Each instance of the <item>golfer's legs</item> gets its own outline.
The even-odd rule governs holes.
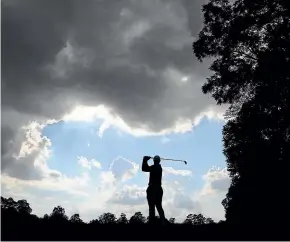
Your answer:
[[[153,189],[149,188],[147,190],[147,198],[149,209],[149,220],[152,221],[155,217],[155,209],[154,198],[154,194],[152,194],[152,190]]]
[[[149,219],[150,221],[154,220],[155,216],[155,207],[153,202],[152,204],[149,200],[148,202],[149,208]]]
[[[159,214],[159,216],[162,220],[166,218],[165,217],[164,211],[162,205],[163,189],[161,188],[159,192],[157,201],[156,202],[156,208]]]

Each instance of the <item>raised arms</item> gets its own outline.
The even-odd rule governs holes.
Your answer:
[[[144,156],[143,158],[142,167],[142,171],[145,172],[150,172],[150,166],[148,164],[148,160],[152,159],[151,158],[150,156]]]

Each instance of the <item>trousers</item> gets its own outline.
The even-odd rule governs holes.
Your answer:
[[[151,185],[149,185],[146,191],[147,195],[147,199],[149,207],[149,220],[154,220],[155,218],[155,206],[157,210],[160,218],[165,220],[165,216],[164,211],[162,206],[163,190],[161,186]]]

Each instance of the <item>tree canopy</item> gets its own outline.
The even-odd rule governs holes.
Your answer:
[[[227,122],[223,129],[224,153],[226,157],[227,167],[233,180],[227,196],[222,203],[225,207],[227,220],[234,222],[249,222],[249,217],[254,216],[260,217],[262,221],[286,221],[282,214],[284,209],[289,214],[288,206],[289,202],[288,194],[285,193],[285,189],[289,189],[289,181],[288,174],[290,158],[289,154],[290,140],[290,13],[290,2],[286,0],[238,0],[234,2],[226,0],[212,0],[207,4],[203,5],[204,21],[204,26],[199,35],[198,40],[193,43],[193,52],[200,61],[210,57],[213,61],[209,69],[214,73],[208,78],[202,89],[205,94],[211,94],[218,104],[229,104],[230,106],[226,113]],[[264,211],[271,211],[270,216]]]

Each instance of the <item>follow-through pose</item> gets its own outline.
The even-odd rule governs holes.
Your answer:
[[[143,157],[142,170],[144,172],[149,172],[150,174],[148,187],[146,191],[147,195],[147,199],[149,207],[149,222],[150,222],[154,221],[155,217],[155,205],[156,207],[160,218],[163,223],[167,222],[166,221],[163,208],[162,207],[162,199],[163,195],[162,182],[162,168],[160,164],[160,160],[161,160],[159,156],[156,156],[153,158],[154,164],[150,166],[148,164],[148,160],[152,159],[151,158],[150,156],[145,156]]]

